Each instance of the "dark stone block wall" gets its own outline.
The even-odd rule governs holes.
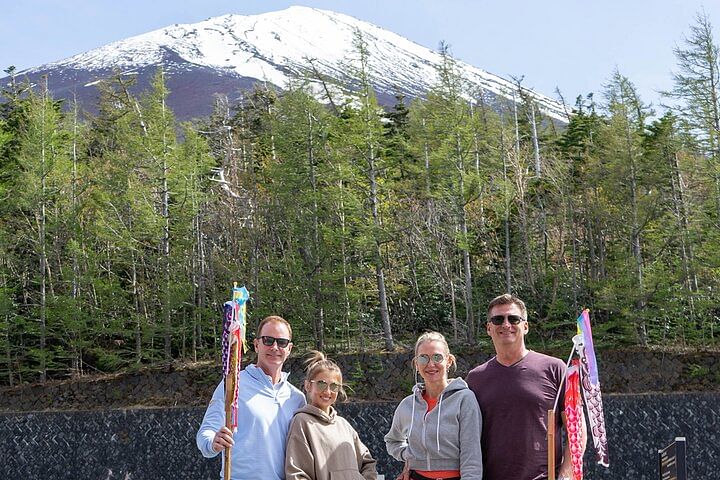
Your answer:
[[[195,448],[195,434],[204,413],[203,407],[160,409],[134,409],[84,412],[38,413],[12,413],[0,415],[0,479],[145,480],[219,479],[219,456],[211,460],[203,458]],[[676,436],[686,436],[688,446],[688,479],[720,479],[720,392],[636,395],[608,395],[604,396],[611,468],[597,467],[590,444],[586,456],[585,477],[589,479],[658,479],[657,450],[671,443]],[[380,472],[389,480],[394,479],[401,465],[388,457],[384,448],[383,436],[389,428],[395,403],[356,403],[341,405],[338,411],[355,426],[363,440],[378,459]]]
[[[208,401],[221,377],[220,366],[210,361],[190,368],[172,364],[145,370],[109,376],[83,377],[79,379],[5,387],[0,386],[0,412],[79,410],[95,409],[102,410],[144,407],[202,406]],[[597,351],[600,370],[600,380],[604,394],[625,393],[699,391],[718,391],[720,387],[720,352],[675,353],[643,350]],[[351,401],[395,401],[407,395],[415,381],[411,364],[412,351],[394,353],[350,354],[333,357],[340,365]],[[458,368],[455,376],[464,377],[471,368],[486,361],[489,355],[476,349],[456,350]],[[290,373],[290,381],[299,387],[304,379],[302,360],[305,355],[295,353],[284,366]],[[562,359],[567,359],[568,352],[549,352]],[[249,354],[247,360],[252,362],[254,355]]]

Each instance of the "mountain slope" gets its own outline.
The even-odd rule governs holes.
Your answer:
[[[19,72],[34,81],[47,74],[50,90],[59,98],[78,97],[84,104],[96,95],[93,81],[110,75],[115,71],[138,75],[138,86],[144,87],[151,74],[160,66],[164,68],[171,93],[169,101],[180,119],[206,115],[212,109],[212,97],[214,93],[230,94],[231,98],[241,89],[260,81],[284,88],[294,79],[312,77],[319,93],[319,77],[346,84],[352,82],[353,59],[358,56],[352,42],[359,31],[368,47],[368,70],[380,102],[390,104],[396,91],[410,98],[422,96],[437,82],[436,65],[440,64],[440,55],[401,36],[346,15],[305,7],[292,7],[285,10],[252,16],[227,15],[192,24],[178,24],[120,41],[62,60]],[[513,83],[458,60],[457,64],[467,83],[467,99],[477,99],[482,93],[484,101],[494,102],[499,98],[512,99],[516,89]],[[530,92],[547,116],[562,122],[567,120],[561,104],[541,94]]]

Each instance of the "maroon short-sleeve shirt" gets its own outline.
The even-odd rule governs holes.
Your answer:
[[[495,357],[470,371],[466,379],[470,388],[475,394],[481,410],[483,420],[481,441],[484,467],[484,480],[536,480],[548,478],[547,465],[547,411],[552,409],[566,368],[564,363],[559,359],[535,352],[530,350],[525,357],[511,366],[505,366],[496,361]],[[555,445],[556,467],[560,465],[562,458],[561,413],[563,404],[561,393],[556,416],[556,440]]]

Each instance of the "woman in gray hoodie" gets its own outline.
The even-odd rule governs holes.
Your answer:
[[[414,368],[424,381],[413,386],[413,394],[403,399],[395,411],[391,428],[385,436],[386,447],[389,454],[405,464],[402,474],[398,478],[404,480],[445,479],[482,480],[482,459],[480,436],[482,428],[480,410],[474,395],[462,378],[448,379],[448,369],[456,367],[455,360],[443,335],[437,332],[428,332],[421,335],[416,342],[413,361]]]

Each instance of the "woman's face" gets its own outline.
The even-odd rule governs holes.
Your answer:
[[[421,343],[417,350],[417,354],[414,360],[416,367],[426,384],[432,384],[446,381],[447,377],[447,371],[449,364],[449,354],[445,349],[445,345],[441,342],[433,340]]]
[[[305,382],[305,387],[309,403],[318,408],[328,413],[330,409],[337,399],[338,393],[342,385],[342,380],[339,372],[327,370],[321,370],[314,378]]]

